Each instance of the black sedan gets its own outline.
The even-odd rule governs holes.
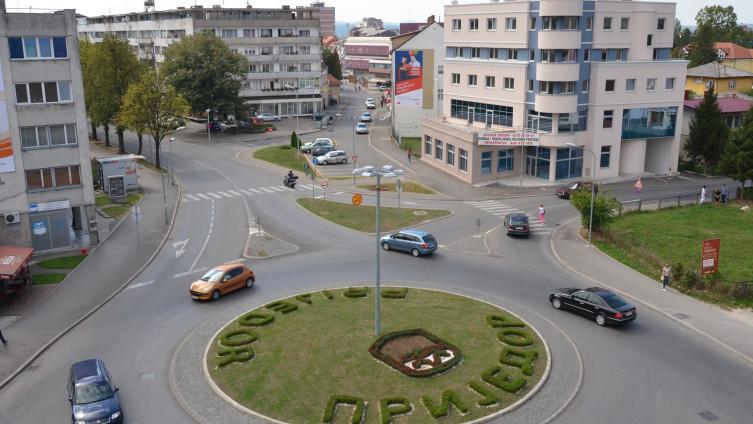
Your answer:
[[[505,217],[504,224],[507,236],[514,235],[530,236],[529,224],[529,220],[527,215],[522,213],[512,213],[514,214],[509,214]]]
[[[623,324],[635,320],[637,316],[635,307],[616,294],[606,289],[597,287],[585,288],[587,289],[571,288],[562,288],[550,294],[549,301],[555,309],[567,309],[595,320],[598,325],[603,326],[609,324]]]

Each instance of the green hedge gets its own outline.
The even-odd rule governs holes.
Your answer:
[[[332,395],[327,404],[322,420],[323,423],[329,423],[333,422],[336,408],[338,404],[353,405],[355,408],[350,420],[351,424],[360,424],[363,419],[365,411],[365,401],[361,398],[343,395]]]
[[[450,410],[450,405],[454,406],[461,414],[466,414],[469,410],[468,406],[464,403],[456,393],[450,390],[447,390],[442,393],[440,405],[436,405],[432,399],[428,396],[422,396],[421,400],[426,407],[432,417],[436,419],[447,416]]]

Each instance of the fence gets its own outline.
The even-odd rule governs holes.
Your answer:
[[[671,195],[651,197],[625,201],[619,202],[618,215],[629,212],[656,210],[664,208],[679,207],[700,203],[700,192],[687,192],[685,193],[675,193]],[[742,193],[741,187],[730,187],[727,199],[729,201],[737,199]],[[713,190],[708,188],[705,202],[709,202],[713,201]]]

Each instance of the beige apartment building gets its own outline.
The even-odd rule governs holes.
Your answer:
[[[670,59],[676,5],[671,3],[603,0],[511,0],[511,1],[461,4],[456,1],[445,7],[443,89],[443,116],[423,118],[422,127],[423,146],[421,160],[472,185],[529,177],[548,183],[591,176],[593,171],[599,180],[646,174],[671,174],[677,171],[686,62]]]

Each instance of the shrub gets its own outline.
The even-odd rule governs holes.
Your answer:
[[[448,390],[442,393],[440,404],[436,405],[432,399],[428,396],[422,396],[421,400],[433,418],[437,419],[448,415],[450,410],[450,405],[452,405],[462,414],[466,414],[469,410],[468,406],[464,404],[458,395],[454,391]]]
[[[333,422],[335,414],[335,410],[338,404],[353,405],[355,406],[350,422],[352,424],[359,424],[362,422],[365,410],[365,403],[363,399],[351,396],[334,395],[329,398],[322,420],[323,423],[328,423]]]
[[[293,131],[290,137],[290,147],[296,149],[298,148],[298,136],[295,131]]]
[[[618,207],[618,202],[614,197],[603,194],[597,194],[594,199],[593,210],[593,216],[592,227],[597,230],[603,227],[607,227],[615,218]],[[591,191],[579,191],[571,194],[571,202],[576,209],[580,212],[582,225],[588,227],[590,218],[591,204]]]
[[[395,398],[382,399],[380,402],[380,420],[382,424],[388,424],[392,423],[392,416],[406,414],[411,412],[413,408],[409,400],[403,397],[393,397]]]

